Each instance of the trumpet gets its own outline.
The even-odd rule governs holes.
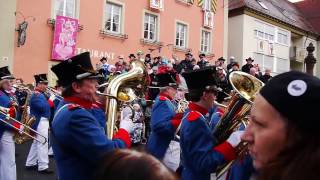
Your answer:
[[[0,107],[0,114],[4,115],[5,117],[5,119],[0,118],[0,122],[2,122],[21,133],[29,137],[30,138],[35,140],[43,144],[44,144],[47,142],[47,138],[42,135],[36,131],[31,128],[32,127],[27,126],[19,121],[11,117],[7,114],[8,110],[8,108],[2,107]],[[16,123],[23,127],[23,129],[22,130],[12,124],[15,123]],[[32,133],[27,133],[26,131],[30,132]],[[34,134],[36,135],[33,135]]]

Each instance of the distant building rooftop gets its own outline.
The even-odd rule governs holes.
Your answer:
[[[264,14],[263,15],[291,26],[299,29],[306,32],[318,35],[320,34],[318,29],[314,27],[312,23],[308,21],[303,12],[300,11],[299,5],[296,6],[295,3],[292,3],[287,0],[232,0],[229,4],[230,17],[233,13],[239,10],[249,9],[257,13]],[[304,3],[304,1],[296,3]],[[315,0],[318,1],[318,5],[320,2],[319,0]],[[320,24],[319,19],[317,23]],[[319,7],[317,10],[319,11]]]

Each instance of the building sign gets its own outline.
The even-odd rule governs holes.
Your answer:
[[[101,51],[93,49],[77,48],[77,54],[79,54],[85,52],[90,52],[90,54],[91,58],[95,58],[100,59],[103,57],[105,57],[111,60],[113,60],[115,57],[115,53],[113,52]]]
[[[52,59],[57,60],[65,60],[69,58],[74,56],[76,53],[76,49],[75,49],[77,33],[78,24],[78,20],[76,19],[71,18],[62,16],[57,16],[56,18],[55,25],[52,54]]]

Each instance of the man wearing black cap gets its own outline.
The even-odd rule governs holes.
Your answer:
[[[2,122],[0,122],[0,179],[12,180],[16,180],[16,173],[15,150],[15,144],[13,139],[14,135],[14,129],[6,125]],[[15,113],[16,115],[15,109],[13,105],[16,102],[13,102],[10,96],[11,88],[10,80],[15,78],[11,74],[7,66],[0,68],[0,106],[1,110],[6,114],[7,113],[11,117],[15,118]],[[5,120],[6,118],[5,114],[0,114],[0,119]],[[15,127],[19,129],[21,127],[17,124],[14,124]]]
[[[249,74],[250,72],[250,70],[253,66],[253,64],[252,64],[254,60],[250,57],[246,59],[246,62],[248,62],[244,65],[243,65],[241,70],[244,72],[245,72]]]
[[[251,111],[251,122],[243,135],[242,139],[247,142],[250,155],[253,157],[253,165],[258,171],[258,178],[265,179],[319,179],[320,175],[319,167],[320,159],[319,153],[320,147],[320,123],[319,118],[320,96],[320,79],[301,72],[291,71],[276,76],[271,79],[265,85],[255,99]]]
[[[132,61],[137,58],[136,57],[134,54],[130,54],[129,57],[129,63],[131,63],[131,61]]]
[[[186,96],[187,100],[191,101],[182,121],[180,136],[180,144],[182,155],[182,167],[183,165],[182,176],[183,180],[210,180],[210,174],[215,172],[218,166],[235,159],[236,153],[234,148],[240,143],[240,138],[241,132],[235,132],[222,144],[215,146],[211,131],[208,125],[206,117],[208,113],[208,110],[212,108],[217,92],[215,84],[216,84],[214,76],[215,71],[215,67],[206,68],[204,69],[191,71],[183,74],[188,88],[188,92]]]
[[[73,57],[54,66],[51,69],[57,76],[61,85],[65,88],[62,92],[63,99],[58,108],[52,123],[53,146],[54,155],[57,165],[59,174],[58,175],[58,180],[66,180],[73,179],[82,180],[93,179],[95,169],[104,154],[117,148],[124,148],[132,146],[129,134],[133,129],[133,123],[130,121],[121,121],[119,131],[114,135],[113,140],[108,139],[105,134],[104,129],[94,114],[92,114],[92,109],[96,107],[95,103],[97,99],[96,94],[97,79],[101,77],[97,73],[92,66],[90,58],[90,54],[86,52]]]
[[[191,62],[193,57],[192,53],[190,52],[189,52],[185,54],[185,59],[180,62],[180,64],[183,68],[184,73],[185,72],[188,71],[193,70],[193,66]]]
[[[181,121],[175,111],[175,105],[171,102],[175,96],[177,89],[177,84],[176,77],[175,73],[163,73],[157,75],[158,83],[159,88],[160,86],[160,94],[156,99],[152,109],[151,118],[151,134],[148,141],[147,147],[147,151],[154,156],[160,160],[163,159],[168,147],[170,142],[174,139],[174,134],[176,129],[179,125]]]
[[[203,53],[199,55],[200,60],[199,60],[197,64],[200,68],[200,69],[208,66],[209,64],[209,62],[204,58],[206,57],[205,54],[204,55]]]
[[[36,86],[33,94],[31,95],[29,105],[30,103],[30,115],[35,117],[36,120],[32,128],[37,131],[46,138],[48,138],[49,123],[50,113],[50,106],[48,102],[48,97],[44,94],[47,90],[48,81],[46,74],[39,74],[34,76],[36,82]],[[27,158],[26,165],[26,169],[29,170],[37,169],[39,173],[53,173],[53,171],[49,170],[48,143],[43,144],[39,142],[34,140],[31,147]]]

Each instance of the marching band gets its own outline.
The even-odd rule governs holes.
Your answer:
[[[36,88],[31,89],[19,82],[13,84],[11,80],[14,79],[7,66],[0,68],[0,180],[17,180],[15,153],[15,143],[20,144],[33,139],[25,165],[27,170],[33,170],[43,174],[56,174],[58,180],[123,179],[171,179],[196,180],[223,179],[227,180],[272,179],[318,179],[320,175],[318,169],[320,160],[319,121],[317,111],[320,106],[320,79],[303,73],[293,71],[278,75],[263,83],[255,76],[234,69],[232,64],[226,80],[231,82],[231,91],[227,93],[219,87],[220,65],[208,66],[204,54],[200,54],[202,68],[192,68],[189,60],[192,54],[187,52],[180,75],[171,68],[162,69],[150,68],[150,73],[138,63],[143,58],[135,59],[135,55],[130,55],[132,67],[121,75],[114,73],[108,82],[104,81],[106,76],[105,69],[94,69],[88,51],[55,65],[51,69],[58,79],[56,88],[48,87],[47,74],[34,75]],[[57,167],[55,172],[49,168],[49,157],[52,153]],[[216,103],[219,93],[228,94],[229,98],[222,98],[224,105]],[[254,59],[248,58],[244,68],[248,73]],[[103,67],[107,68],[107,59],[102,59]],[[53,152],[49,152],[52,147]]]

